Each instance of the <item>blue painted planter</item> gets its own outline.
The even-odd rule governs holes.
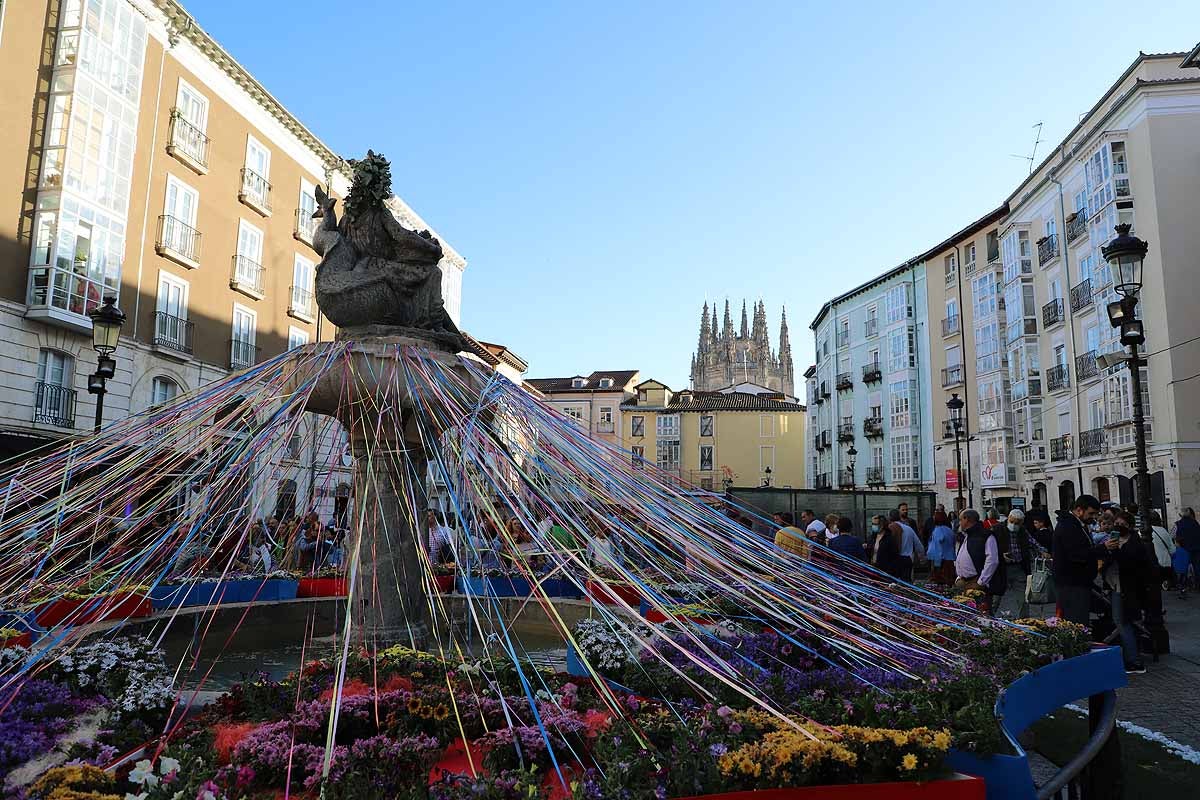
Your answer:
[[[460,593],[478,596],[505,597],[528,597],[532,591],[529,581],[523,578],[493,577],[480,578],[459,576],[457,584]]]
[[[987,800],[1032,800],[1036,793],[1027,755],[1017,740],[1018,736],[1039,719],[1073,701],[1125,686],[1127,682],[1120,647],[1107,647],[1094,650],[1090,653],[1051,664],[1022,677],[1007,687],[997,700],[995,714],[1017,755],[995,755],[985,758],[964,751],[950,750],[946,763],[952,770],[983,778],[987,788]]]
[[[157,610],[184,607],[253,602],[268,602],[293,599],[297,596],[298,581],[289,579],[273,579],[264,581],[263,580],[209,581],[178,585],[157,586],[150,591],[151,605]]]
[[[547,579],[542,581],[540,585],[547,596],[553,597],[580,599],[584,594],[581,589],[574,581],[567,579]]]
[[[569,675],[577,677],[589,677],[591,674],[581,660],[578,652],[573,644],[568,643],[566,662],[567,672]]]

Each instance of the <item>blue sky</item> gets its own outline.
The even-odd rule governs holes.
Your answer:
[[[1003,201],[1028,169],[1014,154],[1030,153],[1036,121],[1045,122],[1039,161],[1138,54],[1189,49],[1200,39],[1200,2],[1058,4],[1045,2],[896,4],[768,2],[442,3],[184,0],[196,20],[333,149],[350,158],[374,148],[392,159],[395,190],[469,260],[463,295],[463,326],[479,338],[505,343],[531,362],[531,378],[634,367],[679,389],[686,385],[702,302],[764,298],[774,338],[781,304],[788,307],[797,374],[812,360],[808,325],[824,300],[918,253]]]

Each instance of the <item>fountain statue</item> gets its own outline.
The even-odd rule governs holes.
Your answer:
[[[356,530],[361,531],[359,578],[351,597],[365,644],[373,648],[398,643],[420,648],[428,635],[428,605],[422,577],[425,573],[419,553],[427,458],[425,444],[413,424],[412,398],[404,395],[403,382],[395,381],[400,347],[418,346],[449,369],[460,370],[455,354],[466,349],[465,340],[444,308],[441,292],[441,245],[428,231],[416,232],[403,227],[385,204],[391,196],[390,166],[383,156],[368,150],[366,158],[352,162],[353,178],[340,221],[335,211],[336,199],[317,187],[319,225],[312,242],[322,259],[315,269],[315,295],[320,312],[338,327],[336,339],[351,342],[349,357],[356,362],[351,372],[327,371],[310,396],[305,409],[337,418],[347,428],[356,462],[355,490]],[[418,513],[411,520],[405,492],[418,499]]]

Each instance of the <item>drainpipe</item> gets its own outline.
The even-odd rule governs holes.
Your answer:
[[[915,410],[918,434],[918,439],[922,438],[920,434],[923,422],[921,414],[920,391],[919,381],[920,371],[920,354],[918,330],[915,313],[917,296],[915,280],[915,268],[910,271],[910,300],[913,310],[913,336],[914,362],[916,370],[918,389],[917,395],[918,399]],[[920,446],[918,460],[918,478],[916,483],[923,486],[924,464],[924,448]],[[928,287],[928,268],[926,264],[926,279]]]
[[[965,328],[961,322],[965,314],[965,309],[963,297],[963,285],[965,278],[959,245],[954,245],[956,262],[959,266],[958,292],[958,309],[960,317],[960,336],[963,363],[964,389],[962,396],[964,407],[962,412],[963,424],[963,434],[965,439],[967,464],[965,476],[959,474],[958,479],[960,483],[972,477],[970,417],[969,413],[970,405],[970,394],[964,387],[971,385],[967,380],[967,369],[968,357],[965,346]],[[973,494],[973,479],[967,481],[966,486],[968,494],[967,506],[974,509]]]
[[[1074,313],[1070,303],[1070,290],[1071,286],[1069,248],[1066,238],[1066,219],[1063,183],[1051,172],[1049,179],[1057,186],[1063,238],[1061,242],[1065,278],[1066,298],[1064,302],[1069,333],[1070,357],[1068,364],[1077,363],[1077,348],[1074,324]],[[1081,392],[1078,391],[1079,377],[1076,368],[1075,373],[1075,388],[1074,395],[1076,415],[1076,428],[1082,432],[1083,413]],[[1073,454],[1076,464],[1078,484],[1078,494],[1088,493],[1085,489],[1082,467],[1079,463],[1079,455],[1077,449]]]

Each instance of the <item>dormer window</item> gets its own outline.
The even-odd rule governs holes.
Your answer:
[[[602,378],[599,382],[599,388],[603,389],[612,388],[613,384],[613,379],[609,378]]]
[[[577,389],[584,388],[586,382],[584,378],[576,378],[572,379],[572,387]]]

